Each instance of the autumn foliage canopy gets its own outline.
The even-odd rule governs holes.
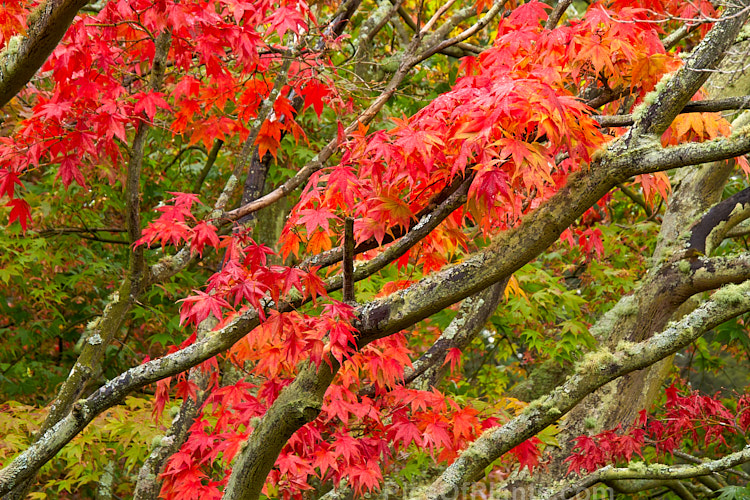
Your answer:
[[[0,492],[35,492],[33,498],[90,498],[102,483],[111,489],[109,498],[314,498],[340,493],[423,492],[430,499],[456,477],[465,497],[485,498],[484,487],[504,488],[522,476],[572,484],[606,466],[716,460],[742,449],[750,426],[749,373],[739,372],[731,388],[690,387],[697,373],[716,374],[744,357],[749,346],[741,298],[707,299],[710,291],[727,283],[743,283],[744,274],[700,279],[698,260],[716,249],[718,258],[744,258],[744,235],[698,252],[649,260],[664,244],[659,232],[678,205],[670,203],[680,168],[715,160],[727,170],[724,197],[742,193],[749,169],[726,103],[703,112],[681,112],[690,103],[724,96],[679,82],[721,27],[747,15],[747,7],[675,0],[539,1],[111,0],[83,6],[38,72],[4,107],[0,123]],[[681,360],[650,382],[649,399],[615,405],[629,408],[627,418],[564,418],[587,394],[635,369],[646,368],[681,348]],[[5,1],[0,11],[0,77],[22,58],[25,44],[46,27],[50,7],[63,9],[66,3]],[[619,342],[606,335],[605,313],[641,318],[650,284],[669,266],[691,275],[690,289],[662,293],[673,298],[668,307],[649,294],[656,308],[671,313]],[[683,314],[670,315],[699,291],[708,302],[736,312],[663,354],[656,345]],[[714,492],[733,494],[744,488],[746,475],[720,477]],[[552,370],[530,389],[538,370]]]

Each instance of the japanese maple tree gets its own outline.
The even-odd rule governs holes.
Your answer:
[[[737,369],[733,381],[704,382],[741,361],[750,347],[744,317],[750,310],[750,257],[745,240],[750,209],[747,108],[750,86],[740,77],[750,3],[664,0],[439,2],[138,0],[4,2],[0,17],[0,220],[3,251],[0,255],[0,494],[5,498],[338,498],[398,494],[409,498],[482,497],[499,494],[566,499],[601,485],[624,494],[740,497],[747,494],[747,475],[736,467],[749,462],[750,372]]]

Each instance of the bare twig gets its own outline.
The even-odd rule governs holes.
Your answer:
[[[208,154],[205,164],[194,184],[193,189],[193,193],[199,193],[202,186],[210,170],[214,164],[220,150],[224,142],[220,139],[216,139],[213,144],[211,149]]]

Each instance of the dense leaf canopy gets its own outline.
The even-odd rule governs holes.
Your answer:
[[[11,1],[0,10],[0,429],[0,496],[7,498],[325,499],[398,495],[408,498],[573,498],[576,494],[652,498],[747,498],[750,413],[747,314],[750,310],[748,161],[750,85],[743,76],[750,4],[746,1],[611,0],[607,1],[431,0],[189,0]]]

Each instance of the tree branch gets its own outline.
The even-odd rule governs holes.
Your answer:
[[[685,106],[708,78],[710,70],[715,69],[724,57],[726,51],[733,43],[748,16],[747,1],[737,1],[728,6],[722,19],[717,22],[688,58],[683,66],[671,77],[664,77],[666,83],[651,104],[647,106],[632,130],[631,138],[637,139],[641,136],[649,134],[659,137],[669,126],[675,117]]]
[[[573,497],[585,489],[600,482],[609,483],[607,482],[640,479],[665,480],[687,479],[699,477],[726,470],[750,461],[750,446],[746,446],[743,450],[731,454],[716,460],[706,461],[696,465],[676,465],[670,466],[662,464],[642,464],[638,467],[630,468],[615,468],[611,466],[604,467],[587,476],[581,481],[550,496],[541,497],[547,500],[566,500]]]
[[[127,314],[143,289],[147,280],[144,264],[143,247],[134,247],[130,254],[128,276],[121,284],[119,290],[112,295],[100,318],[88,324],[84,334],[86,339],[81,352],[69,375],[63,383],[48,413],[37,434],[37,441],[53,429],[67,415],[75,408],[75,401],[82,393],[88,381],[98,373],[106,350],[119,331]],[[126,213],[127,229],[130,245],[140,237],[140,174],[144,148],[149,127],[145,119],[139,123],[134,139],[128,166],[125,193],[127,209]],[[152,90],[158,89],[161,85],[164,75],[165,63],[171,40],[171,34],[166,30],[157,37],[150,84]],[[13,498],[23,498],[30,485],[30,481],[36,470],[26,478],[29,482],[17,483]]]
[[[10,41],[0,55],[0,109],[6,104],[29,82],[36,72],[44,63],[63,37],[79,10],[88,3],[88,0],[48,0],[36,8],[29,17],[27,21],[29,27],[27,35],[14,45]]]
[[[623,184],[619,184],[618,187],[623,194],[624,194],[643,209],[648,218],[652,216],[652,210],[645,201],[642,196],[637,193],[633,191]]]
[[[357,245],[354,249],[354,255],[358,255],[367,251],[375,249],[385,244],[390,243],[404,236],[425,217],[429,215],[433,212],[464,183],[465,179],[460,177],[456,177],[451,184],[447,186],[430,200],[425,208],[419,211],[410,222],[410,226],[406,229],[401,226],[392,227],[388,229],[382,241],[379,241],[373,237]],[[298,266],[303,269],[308,269],[315,266],[320,267],[327,267],[341,261],[343,257],[343,245],[310,257],[303,262]]]
[[[703,254],[710,254],[715,247],[720,244],[729,230],[750,216],[750,187],[739,192],[715,205],[692,227],[689,251],[694,251]]]
[[[731,110],[743,110],[750,107],[750,96],[743,96],[739,97],[733,97],[711,100],[688,102],[678,114],[691,113],[716,112]],[[597,121],[601,127],[623,127],[633,125],[634,119],[632,114],[626,115],[595,115],[591,117]]]
[[[345,218],[343,245],[343,267],[342,271],[343,289],[343,301],[346,303],[355,303],[354,282],[353,272],[354,270],[354,238],[353,227],[354,219],[350,217]]]
[[[697,143],[686,143],[674,146],[663,148],[656,138],[630,150],[621,148],[622,144],[618,142],[612,144],[613,148],[605,161],[607,166],[620,171],[624,180],[632,176],[705,163],[726,160],[747,154],[750,150],[750,127],[743,127],[728,137]],[[622,156],[618,157],[617,149],[621,151]]]
[[[508,281],[504,280],[475,295],[464,300],[456,316],[429,349],[412,364],[412,368],[405,370],[403,385],[415,385],[425,390],[437,384],[443,364],[449,350],[454,348],[465,349],[482,329],[499,304]],[[359,395],[373,398],[376,394],[376,389],[373,384],[359,391]]]
[[[220,139],[215,139],[211,149],[208,154],[206,161],[193,187],[193,193],[199,193],[204,181],[214,164],[220,150],[224,142]]]
[[[633,371],[647,367],[685,347],[711,328],[750,310],[750,280],[740,285],[729,285],[715,294],[698,308],[661,332],[640,343],[626,345],[614,352],[603,349],[585,356],[572,376],[548,395],[537,402],[528,406],[521,414],[502,426],[489,429],[450,465],[437,481],[429,489],[425,499],[435,499],[459,490],[461,486],[472,482],[483,474],[485,467],[514,447],[533,436],[565,415],[584,397],[608,382]]]
[[[419,62],[447,48],[465,40],[474,35],[490,23],[500,12],[504,4],[500,0],[496,0],[484,16],[477,21],[474,25],[451,38],[435,44],[419,56]]]
[[[567,9],[572,3],[572,0],[559,0],[550,14],[546,23],[545,24],[545,29],[550,30],[554,29],[557,25]]]
[[[420,53],[418,52],[421,38],[417,35],[401,56],[401,61],[398,68],[384,89],[365,111],[360,114],[345,130],[345,134],[349,134],[356,130],[361,125],[368,125],[376,116],[396,91],[398,87],[411,69],[420,62],[441,50],[438,45],[447,47],[462,41],[471,36],[487,25],[497,14],[502,6],[501,2],[497,1],[484,17],[474,25],[457,36],[436,45]],[[222,219],[227,222],[236,220],[271,204],[286,196],[307,181],[311,175],[321,169],[339,147],[338,138],[334,138],[325,145],[313,159],[283,184],[271,192],[251,202],[223,214]]]
[[[431,213],[424,216],[406,235],[384,250],[380,254],[366,262],[354,267],[353,281],[359,281],[372,275],[405,254],[410,249],[425,237],[441,223],[452,213],[466,202],[468,191],[473,179],[473,175],[464,179],[460,187]],[[326,282],[326,289],[328,293],[341,289],[343,285],[343,276],[339,274],[330,278]]]

